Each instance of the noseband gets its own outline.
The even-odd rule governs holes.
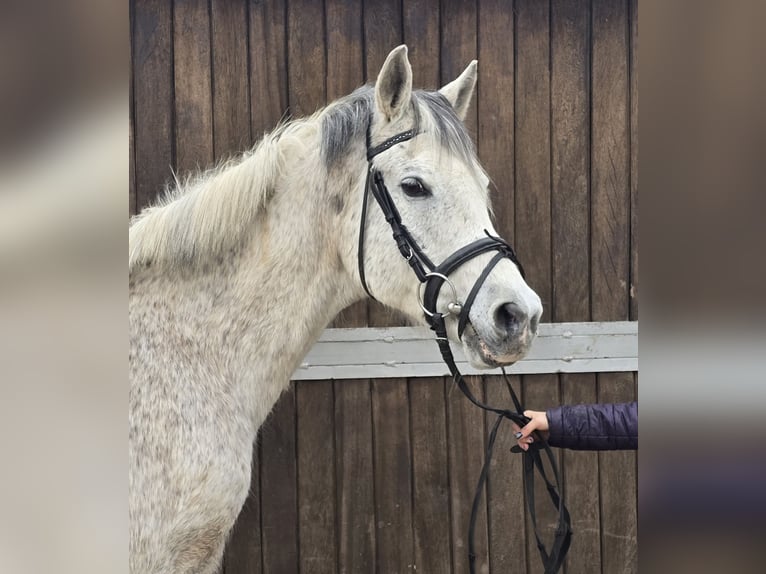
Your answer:
[[[516,411],[492,407],[481,402],[474,396],[457,367],[448,340],[445,320],[450,314],[458,317],[458,337],[461,338],[469,320],[470,309],[481,287],[495,266],[503,259],[508,259],[516,265],[524,278],[525,273],[512,247],[502,239],[489,234],[457,250],[437,266],[426,255],[404,224],[380,172],[374,168],[372,161],[376,156],[395,145],[412,139],[417,134],[411,129],[392,137],[377,146],[371,147],[369,128],[367,138],[368,169],[362,207],[358,249],[358,265],[360,280],[367,294],[375,300],[367,284],[364,271],[364,249],[369,193],[373,195],[392,231],[393,238],[403,258],[407,261],[420,282],[423,298],[419,302],[427,322],[435,333],[440,352],[458,387],[473,404],[498,416],[489,434],[485,458],[473,502],[469,528],[469,564],[471,574],[475,573],[475,554],[474,533],[483,488],[486,481],[497,432],[502,421],[507,418],[520,426],[526,425],[530,419],[522,414],[524,410],[503,369],[503,376]],[[510,451],[523,454],[524,484],[527,505],[546,574],[555,574],[560,569],[570,545],[571,537],[570,516],[561,496],[560,479],[556,463],[549,446],[539,433],[535,432],[535,440],[526,452],[515,446]],[[538,534],[534,501],[534,486],[535,468],[544,480],[550,499],[558,511],[559,519],[550,553]],[[475,257],[493,251],[497,252],[479,276],[464,302],[459,301],[456,289],[449,278],[450,274]],[[442,313],[437,309],[437,302],[441,288],[446,283],[451,289],[452,299]],[[556,484],[547,478],[540,451],[546,453]]]

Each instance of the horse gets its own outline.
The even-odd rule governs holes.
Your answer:
[[[436,91],[412,90],[412,71],[405,45],[389,53],[375,81],[334,102],[309,117],[284,122],[249,151],[223,165],[178,183],[163,198],[134,217],[129,227],[129,312],[130,334],[129,470],[130,570],[134,573],[213,573],[221,561],[226,539],[245,501],[250,483],[252,445],[259,429],[308,350],[339,311],[369,295],[421,324],[420,282],[392,240],[389,223],[365,193],[370,165],[387,185],[402,221],[427,257],[437,262],[494,230],[489,197],[489,181],[463,123],[478,79],[475,59],[457,78]],[[526,283],[516,263],[504,258],[483,278],[459,337],[455,317],[444,315],[448,338],[461,348],[474,366],[487,368],[510,364],[525,356],[535,335],[542,310],[540,298]],[[487,252],[465,263],[449,277],[450,288],[464,299],[493,255]],[[413,136],[388,147],[368,162],[367,151],[407,129]],[[450,294],[443,290],[437,304],[447,305]]]

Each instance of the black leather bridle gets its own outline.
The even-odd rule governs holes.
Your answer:
[[[473,404],[484,410],[499,415],[489,434],[485,458],[473,502],[469,528],[469,543],[468,552],[470,572],[475,574],[475,554],[474,532],[482,491],[486,481],[497,432],[502,421],[508,419],[523,427],[530,420],[522,414],[524,410],[503,369],[503,375],[516,411],[488,406],[474,396],[456,365],[447,336],[445,318],[451,314],[458,316],[458,336],[462,338],[471,307],[479,290],[494,267],[503,259],[510,259],[525,277],[524,270],[511,246],[501,238],[492,236],[485,230],[486,236],[459,249],[448,257],[439,265],[435,265],[423,251],[404,224],[380,172],[375,169],[372,162],[375,157],[395,145],[411,139],[417,135],[412,129],[392,137],[372,148],[368,127],[367,140],[368,169],[362,207],[358,249],[358,265],[360,280],[367,294],[374,299],[367,284],[364,271],[364,249],[369,193],[373,195],[392,231],[393,237],[401,254],[407,261],[425,289],[421,305],[426,321],[435,333],[440,352],[458,387]],[[570,516],[561,496],[560,479],[556,463],[549,446],[539,433],[535,433],[536,440],[526,452],[516,446],[510,450],[523,454],[524,484],[527,505],[531,518],[538,547],[546,574],[555,574],[561,567],[571,542]],[[558,511],[559,518],[551,551],[547,550],[539,535],[536,521],[534,489],[535,468],[544,480],[551,500]],[[493,251],[497,252],[477,279],[464,303],[459,302],[454,286],[448,276],[465,263],[482,254]],[[436,310],[440,289],[446,283],[452,288],[453,296],[445,314]],[[540,450],[546,453],[556,484],[547,478]]]

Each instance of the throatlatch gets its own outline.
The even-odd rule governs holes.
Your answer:
[[[523,268],[511,246],[502,239],[491,235],[485,230],[487,236],[462,247],[437,266],[427,257],[404,224],[380,173],[372,165],[374,157],[395,145],[411,139],[416,135],[412,129],[392,137],[372,148],[368,128],[367,141],[368,170],[362,206],[358,250],[358,264],[360,280],[367,294],[374,299],[366,282],[364,270],[364,247],[368,199],[371,192],[392,230],[393,237],[401,254],[407,261],[420,281],[425,287],[421,305],[427,322],[435,333],[441,355],[459,389],[477,407],[498,415],[488,437],[485,460],[478,482],[470,517],[468,553],[470,572],[474,574],[476,558],[474,532],[482,491],[487,478],[497,432],[503,420],[507,418],[521,427],[531,420],[522,414],[524,410],[503,369],[503,376],[516,411],[488,406],[476,399],[456,366],[447,336],[445,318],[452,314],[458,316],[458,335],[461,339],[468,322],[469,312],[479,290],[494,267],[503,259],[510,259],[525,277]],[[570,545],[572,532],[569,513],[560,494],[561,484],[558,469],[550,447],[540,434],[535,432],[535,441],[526,452],[515,446],[510,451],[523,454],[524,485],[527,505],[533,525],[537,544],[546,574],[554,574],[559,571]],[[539,535],[536,521],[534,488],[535,468],[545,482],[550,499],[558,511],[558,522],[550,552],[546,548]],[[492,251],[497,251],[474,284],[465,302],[460,302],[448,276],[465,263],[480,255]],[[454,297],[445,314],[436,310],[440,289],[446,283],[452,288]],[[552,470],[555,484],[550,481],[545,470],[540,450],[545,452]]]

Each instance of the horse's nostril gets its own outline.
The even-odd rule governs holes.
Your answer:
[[[520,307],[514,303],[508,303],[501,305],[496,309],[494,318],[497,329],[502,332],[507,334],[511,334],[518,330],[520,324],[524,319],[524,313]]]

